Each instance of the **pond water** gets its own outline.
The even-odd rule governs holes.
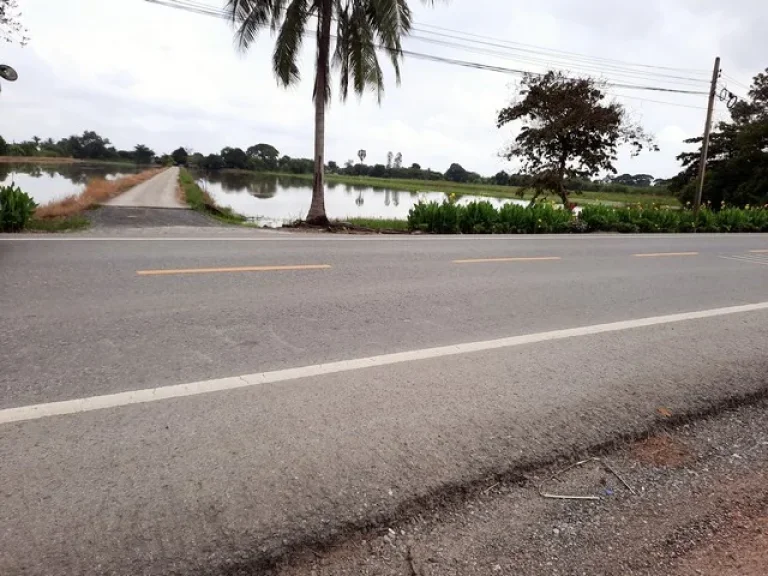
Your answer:
[[[113,165],[78,163],[46,164],[6,164],[0,163],[0,185],[6,185],[13,182],[23,191],[29,194],[40,206],[55,200],[59,200],[71,195],[81,193],[90,179],[98,177],[109,179],[116,179],[136,172],[141,169],[131,165]]]
[[[312,192],[312,181],[299,178],[242,173],[217,173],[198,176],[201,187],[205,189],[218,205],[231,208],[236,212],[267,225],[278,225],[305,217],[310,205]],[[327,182],[325,198],[326,210],[329,218],[342,220],[356,218],[406,219],[412,206],[421,200],[442,202],[448,195],[442,192],[412,192]],[[510,203],[528,204],[519,200],[492,198],[464,195],[458,201],[461,205],[477,200],[487,200],[497,207]]]

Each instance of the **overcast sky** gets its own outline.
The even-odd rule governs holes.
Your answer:
[[[278,87],[271,71],[272,37],[265,32],[246,56],[236,51],[228,22],[134,0],[22,0],[23,20],[32,41],[25,47],[2,45],[0,62],[15,66],[21,78],[14,84],[4,83],[0,100],[0,132],[9,142],[37,136],[58,138],[90,128],[110,138],[119,149],[145,143],[161,154],[182,145],[205,154],[229,145],[243,147],[267,141],[289,156],[312,157],[313,127],[312,83],[313,49],[308,39],[303,60],[301,84],[287,91]],[[725,73],[746,85],[768,62],[768,3],[763,0],[650,0],[620,3],[612,0],[454,0],[429,8],[413,1],[416,25],[430,25],[496,39],[629,62],[697,70],[689,73],[660,72],[698,78],[710,76],[714,56],[722,55]],[[341,164],[366,148],[369,163],[385,162],[387,151],[402,152],[406,165],[414,162],[443,172],[452,161],[485,175],[516,168],[497,156],[504,143],[514,137],[514,128],[496,129],[494,116],[514,96],[517,76],[406,58],[400,88],[389,73],[386,93],[380,106],[372,94],[343,103],[334,95],[327,122],[327,157]],[[623,153],[617,167],[620,172],[647,173],[666,178],[679,171],[675,157],[684,147],[682,140],[702,132],[707,97],[612,89],[638,122],[655,134],[662,151],[632,158]],[[542,70],[539,53],[504,51],[504,57],[486,54],[480,44],[470,51],[409,39],[404,45],[409,50],[518,69]],[[605,77],[628,83],[705,90],[706,85],[656,78],[622,77],[606,72]],[[568,69],[573,74],[585,72],[575,59]],[[744,94],[743,87],[726,80],[733,92]],[[221,8],[224,0],[197,0]],[[716,118],[725,117],[725,106],[719,103]],[[696,108],[648,102],[657,100]]]

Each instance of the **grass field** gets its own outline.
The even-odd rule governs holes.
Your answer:
[[[39,232],[62,232],[82,230],[90,227],[90,221],[85,217],[77,215],[66,217],[56,217],[44,219],[32,218],[25,227],[25,230]]]
[[[437,192],[452,193],[458,195],[472,195],[499,198],[509,198],[518,199],[520,189],[516,187],[481,184],[464,184],[440,180],[432,181],[360,177],[332,174],[326,174],[327,182],[376,188],[393,189],[410,192]],[[679,201],[674,196],[663,194],[608,192],[585,192],[581,194],[573,193],[570,200],[577,204],[615,204],[654,203],[666,206],[680,206]],[[296,174],[270,173],[270,175],[295,178],[312,182],[313,174]],[[523,194],[523,199],[529,199],[533,196],[530,191]]]
[[[133,162],[121,160],[106,160],[84,159],[77,159],[69,157],[55,157],[33,156],[0,156],[0,164],[6,164],[10,163],[17,164],[90,164],[121,166],[137,166]],[[151,166],[141,165],[145,168],[149,168]]]
[[[344,221],[363,228],[380,231],[408,231],[408,222],[404,219],[389,219],[367,218],[351,218]]]
[[[217,206],[211,197],[199,187],[196,181],[186,169],[182,169],[179,173],[179,189],[181,196],[181,200],[189,205],[192,209],[206,214],[226,223],[233,224],[245,224],[247,219],[243,216],[234,212],[230,208]]]

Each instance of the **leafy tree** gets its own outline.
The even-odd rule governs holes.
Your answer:
[[[510,183],[510,175],[505,171],[499,171],[493,178],[494,184],[502,186],[508,186]]]
[[[137,164],[149,164],[153,162],[155,156],[155,152],[148,147],[141,144],[139,144],[134,147],[133,155],[134,159]]]
[[[367,154],[366,150],[362,149],[358,151],[357,155],[360,160],[360,164],[364,164]]]
[[[69,137],[66,146],[71,152],[72,156],[79,159],[107,159],[110,155],[110,151],[108,150],[111,145],[109,139],[104,138],[93,131],[84,131],[82,136],[73,136]]]
[[[379,178],[383,178],[386,176],[387,170],[386,166],[381,164],[375,164],[371,169],[369,173],[371,177]]]
[[[337,173],[339,169],[338,164],[334,161],[329,161],[328,164],[327,168],[329,172],[333,173]]]
[[[247,149],[246,153],[249,158],[255,158],[261,161],[264,167],[269,170],[275,170],[278,165],[279,151],[274,146],[267,144],[262,143],[252,146]]]
[[[202,169],[208,171],[216,171],[225,168],[225,163],[221,156],[217,154],[210,154],[204,158],[200,160],[198,166]]]
[[[422,169],[420,164],[416,163],[413,163],[411,167],[411,170],[419,171]]]
[[[382,49],[389,55],[398,83],[400,79],[399,63],[403,55],[401,40],[411,29],[411,13],[407,0],[228,0],[227,7],[237,28],[237,35],[241,49],[247,49],[262,29],[268,26],[278,31],[273,58],[273,71],[282,85],[288,86],[300,80],[298,61],[305,33],[310,26],[315,26],[311,19],[316,18],[316,59],[314,88],[315,114],[315,142],[313,196],[306,220],[311,223],[324,224],[328,222],[324,199],[325,132],[325,109],[330,98],[331,38],[332,23],[336,25],[333,63],[339,68],[342,100],[347,97],[351,81],[353,90],[360,95],[369,87],[376,89],[380,101],[383,93],[383,73],[379,64],[377,50]],[[421,0],[430,4],[435,0]]]
[[[622,144],[630,145],[635,155],[647,147],[658,149],[641,127],[630,123],[622,106],[615,102],[605,102],[606,96],[600,85],[592,78],[568,78],[563,73],[551,71],[543,75],[527,74],[522,81],[521,98],[499,112],[497,122],[500,128],[514,121],[523,120],[523,127],[515,140],[503,154],[509,159],[522,158],[524,162],[524,172],[532,177],[531,185],[534,190],[534,199],[541,194],[555,192],[566,207],[570,207],[568,200],[569,193],[565,184],[568,179],[593,177],[602,171],[613,173],[618,147]]]
[[[387,161],[386,168],[388,169],[392,169],[393,165],[393,154],[390,150],[387,155]]]
[[[183,166],[187,164],[189,157],[187,150],[182,147],[177,148],[179,149],[174,150],[171,154],[171,156],[175,165]]]
[[[19,41],[22,46],[26,44],[30,39],[26,36],[28,30],[23,27],[20,21],[21,14],[19,10],[18,0],[0,0],[0,39],[9,42]]]
[[[720,122],[711,134],[703,199],[710,202],[718,209],[722,202],[736,206],[768,204],[768,69],[755,76],[747,100],[739,101],[731,108],[731,122]],[[683,201],[692,201],[695,195],[701,154],[700,150],[692,153],[683,153],[678,158],[683,164],[684,170],[669,182],[670,190],[679,193]],[[702,137],[685,141],[688,143],[702,143]]]
[[[395,156],[394,161],[394,168],[400,170],[402,167],[403,160],[402,153],[398,152]]]
[[[221,157],[223,160],[226,168],[237,169],[246,169],[248,166],[248,158],[245,152],[240,148],[225,147],[221,152]]]
[[[635,175],[629,174],[623,174],[610,179],[611,182],[627,186],[642,187],[650,187],[654,181],[654,177],[647,174],[639,174]]]
[[[7,155],[8,151],[8,145],[4,138],[0,135],[0,156],[4,156]]]
[[[462,166],[457,163],[453,163],[445,173],[445,179],[451,181],[459,183],[463,183],[469,181],[469,172],[465,170]]]

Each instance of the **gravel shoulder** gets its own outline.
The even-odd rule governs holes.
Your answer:
[[[223,227],[219,222],[201,213],[190,209],[172,208],[154,208],[119,206],[106,205],[85,213],[94,229],[117,228],[148,228],[177,227],[181,226],[202,228]]]
[[[648,437],[563,472],[568,464],[540,470],[510,482],[489,481],[487,486],[456,502],[436,502],[431,510],[407,521],[356,536],[328,549],[306,550],[272,572],[281,576],[395,575],[421,576],[522,574],[529,575],[756,576],[765,574],[768,566],[768,401],[758,403]],[[543,498],[538,491],[573,496],[600,496],[600,501]]]

